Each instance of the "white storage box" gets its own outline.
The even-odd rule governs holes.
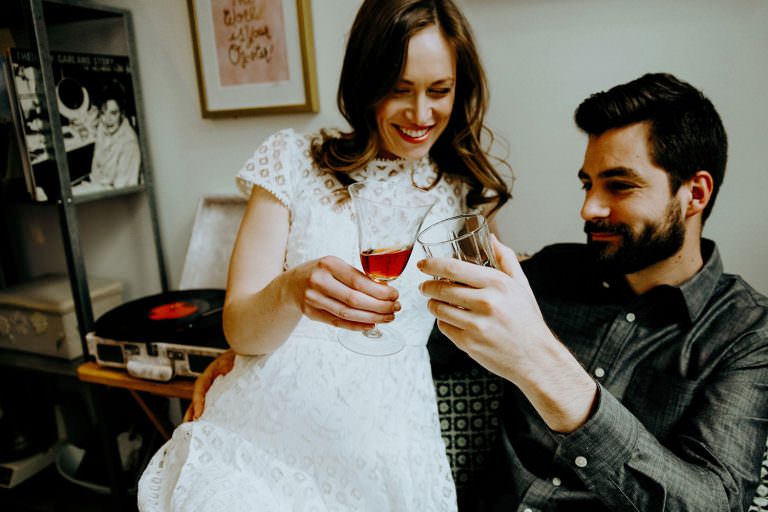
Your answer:
[[[83,355],[70,283],[66,276],[49,275],[15,286],[0,290],[0,348],[4,348],[31,352],[66,359],[74,359]],[[89,279],[89,289],[95,318],[123,302],[122,285],[119,281],[96,279]]]

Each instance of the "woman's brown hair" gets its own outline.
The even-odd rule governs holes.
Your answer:
[[[511,197],[507,185],[491,163],[480,142],[484,132],[493,143],[493,134],[483,124],[488,102],[488,90],[485,76],[468,22],[451,0],[365,0],[358,12],[352,26],[343,63],[337,97],[338,109],[352,128],[349,132],[324,132],[313,144],[312,156],[320,167],[334,171],[342,184],[352,183],[348,173],[363,167],[375,158],[380,149],[375,107],[390,94],[404,69],[408,43],[413,35],[428,26],[437,25],[456,52],[456,86],[454,107],[447,127],[430,151],[439,173],[446,172],[460,177],[469,183],[468,206],[474,207],[489,203],[493,213]]]

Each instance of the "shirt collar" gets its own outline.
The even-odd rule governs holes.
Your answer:
[[[679,290],[685,303],[690,322],[694,322],[698,317],[711,297],[723,273],[723,264],[717,246],[712,240],[706,239],[702,239],[701,246],[702,256],[704,260],[704,264],[700,270],[692,277],[680,285],[675,287]]]
[[[599,282],[603,288],[610,289],[612,294],[617,294],[629,301],[638,300],[655,310],[660,307],[670,314],[672,308],[685,316],[688,321],[692,323],[697,319],[709,300],[723,272],[723,265],[716,245],[711,239],[701,239],[701,250],[704,263],[701,269],[689,279],[679,285],[661,285],[647,292],[640,298],[636,297],[623,276],[599,277]]]

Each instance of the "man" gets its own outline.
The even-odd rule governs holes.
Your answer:
[[[494,240],[500,271],[452,259],[429,259],[418,262],[423,273],[445,279],[425,281],[421,288],[443,334],[475,361],[507,381],[500,439],[486,478],[477,488],[477,510],[587,510],[744,511],[753,496],[768,428],[768,301],[737,276],[725,274],[714,242],[701,238],[703,224],[711,211],[724,174],[727,150],[726,134],[713,104],[693,87],[668,74],[651,74],[587,98],[576,111],[576,123],[589,137],[582,167],[577,174],[586,192],[582,212],[588,244],[551,245],[520,265],[512,251]],[[446,360],[444,340],[437,339],[433,358]]]

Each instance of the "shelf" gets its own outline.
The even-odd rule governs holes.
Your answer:
[[[99,200],[125,196],[139,193],[144,191],[145,189],[144,185],[137,185],[135,186],[122,188],[118,190],[112,190],[92,193],[83,195],[73,196],[73,202],[76,204],[81,204]]]
[[[43,0],[44,10],[47,23],[51,25],[112,18],[121,18],[124,12],[118,8],[100,5],[96,5],[70,0]]]
[[[72,360],[67,360],[31,353],[4,349],[0,349],[0,366],[10,366],[22,369],[63,376],[73,377],[77,377],[77,369],[86,359],[82,357]]]
[[[73,196],[72,203],[78,205],[106,199],[125,197],[141,193],[146,190],[144,184],[134,186],[126,187],[116,190],[108,190]],[[36,201],[32,199],[26,193],[22,194],[7,194],[3,195],[2,200],[12,204],[39,206],[52,205],[56,205],[60,202],[60,198],[53,198],[46,201]]]
[[[49,24],[61,24],[121,17],[121,11],[117,8],[106,6],[99,6],[76,1],[44,0],[43,2],[45,15]],[[26,7],[17,0],[13,0],[3,12],[3,19],[0,23],[0,28],[19,26],[26,22]]]

